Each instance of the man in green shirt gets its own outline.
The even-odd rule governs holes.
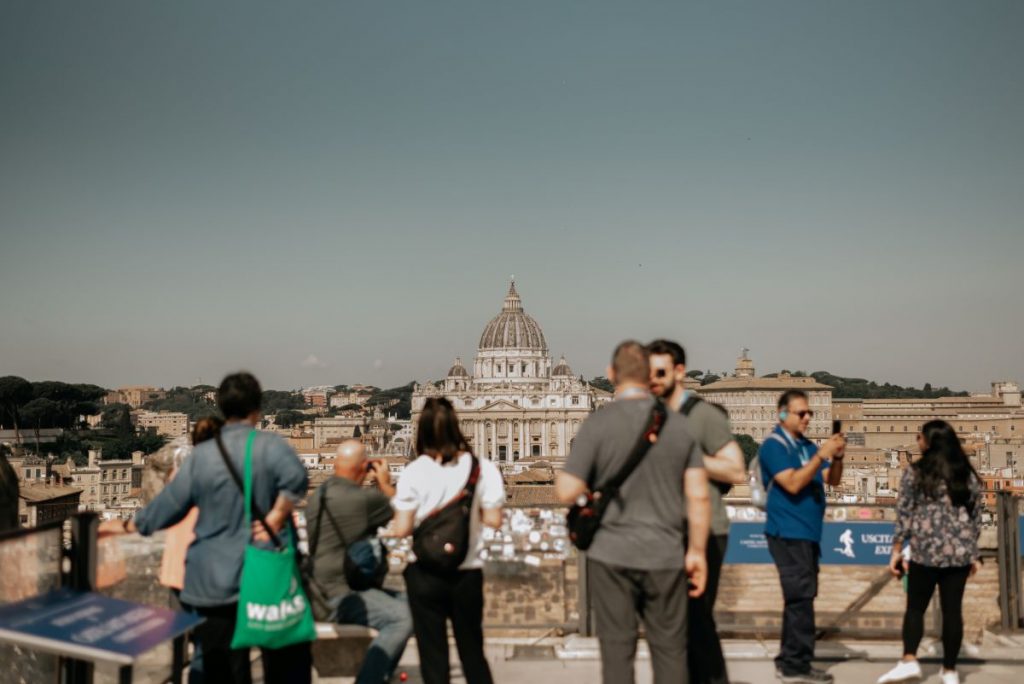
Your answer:
[[[377,629],[379,634],[372,642],[356,679],[357,684],[388,682],[396,668],[413,630],[410,610],[405,596],[387,590],[373,588],[356,592],[345,583],[344,561],[348,544],[376,534],[378,528],[387,525],[393,516],[390,499],[395,493],[386,463],[367,459],[364,445],[354,438],[341,443],[336,456],[334,476],[325,482],[310,498],[306,513],[308,538],[311,549],[315,548],[313,560],[313,574],[318,585],[324,589],[335,621],[344,624],[359,624]],[[363,483],[372,472],[376,477],[376,487],[364,487]]]
[[[648,345],[651,373],[651,391],[671,408],[685,415],[685,426],[699,444],[708,478],[711,507],[711,523],[707,549],[708,578],[705,592],[699,597],[690,597],[688,611],[688,668],[692,684],[721,684],[728,681],[724,657],[714,621],[713,612],[721,570],[728,542],[729,522],[723,498],[733,484],[745,481],[746,471],[744,456],[731,431],[727,413],[721,407],[707,402],[685,389],[686,363],[685,350],[678,343],[667,340],[656,340]]]

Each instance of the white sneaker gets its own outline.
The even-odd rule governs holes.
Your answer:
[[[942,684],[960,684],[960,680],[958,674],[956,670],[948,671],[943,670],[941,673],[941,678]]]
[[[901,661],[893,668],[878,679],[876,684],[894,684],[904,682],[916,681],[922,679],[922,673],[920,665],[916,659],[911,661]]]

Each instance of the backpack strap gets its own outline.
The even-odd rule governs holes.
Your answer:
[[[656,442],[667,417],[667,412],[663,402],[655,401],[649,418],[644,431],[638,438],[629,457],[620,470],[614,477],[598,489],[608,494],[616,495],[618,490],[641,462],[649,449]]]
[[[697,394],[691,392],[687,397],[680,409],[680,411],[684,416],[688,416],[695,406],[703,400]]]

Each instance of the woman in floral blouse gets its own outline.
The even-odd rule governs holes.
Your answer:
[[[923,456],[906,470],[900,486],[890,571],[898,577],[907,572],[907,605],[903,623],[904,656],[900,663],[878,680],[879,684],[919,680],[923,676],[915,654],[923,635],[924,614],[937,585],[939,589],[942,614],[943,668],[941,674],[943,684],[959,684],[959,678],[955,668],[963,636],[962,601],[967,579],[977,571],[980,561],[978,546],[982,508],[980,479],[963,451],[957,434],[949,424],[939,419],[924,424],[917,440]],[[911,548],[909,563],[903,556],[904,545]]]

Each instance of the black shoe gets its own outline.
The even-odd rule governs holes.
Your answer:
[[[833,675],[821,670],[812,667],[808,672],[804,673],[785,674],[781,669],[776,669],[776,675],[784,684],[831,684],[834,680]]]

